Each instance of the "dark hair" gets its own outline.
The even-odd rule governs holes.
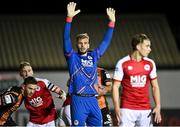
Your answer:
[[[24,79],[24,84],[23,82],[24,85],[33,84],[37,84],[37,80],[33,77],[30,76]]]
[[[148,36],[144,34],[141,33],[139,34],[134,35],[131,42],[133,50],[133,51],[136,50],[137,50],[136,47],[139,43],[143,43],[145,39],[146,40],[150,40]]]

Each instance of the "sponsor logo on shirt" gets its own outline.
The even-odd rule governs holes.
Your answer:
[[[4,97],[6,105],[7,104],[8,104],[12,103],[11,96],[9,95],[5,95]]]
[[[106,73],[106,78],[111,78],[110,74],[108,73]]]
[[[81,59],[81,62],[84,67],[93,67],[93,60],[91,59],[85,60]]]
[[[38,107],[42,105],[43,105],[43,101],[41,97],[37,97],[32,99],[28,102],[34,107]]]
[[[147,78],[146,75],[136,75],[134,76],[130,76],[130,82],[133,88],[134,87],[144,87],[146,83]]]

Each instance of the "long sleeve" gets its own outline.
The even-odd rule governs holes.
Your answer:
[[[114,22],[109,22],[108,26],[108,30],[107,30],[103,39],[99,47],[98,46],[99,55],[102,56],[108,47],[112,39],[114,28]]]
[[[70,20],[68,20],[69,17],[66,18],[66,23],[64,28],[63,39],[63,44],[64,54],[65,56],[69,56],[73,49],[72,47],[72,43],[70,38],[70,34],[71,26],[72,19]]]

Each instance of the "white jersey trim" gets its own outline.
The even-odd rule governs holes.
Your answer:
[[[113,77],[114,80],[122,81],[122,79],[124,75],[123,68],[122,69],[122,64],[126,61],[130,60],[130,56],[128,56],[130,55],[126,56],[118,61],[116,65]]]
[[[157,71],[155,63],[152,59],[145,57],[143,59],[151,62],[153,66],[152,71],[150,73],[150,77],[151,79],[155,79],[157,76]]]
[[[48,79],[36,78],[37,81],[43,81],[47,88],[50,90],[54,87],[54,84],[49,81]]]

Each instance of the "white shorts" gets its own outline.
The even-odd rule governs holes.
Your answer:
[[[60,114],[60,118],[58,119],[60,119],[59,123],[60,121],[59,125],[60,123],[60,126],[71,126],[72,125],[71,120],[71,116],[70,105],[68,105],[66,106],[61,108]]]
[[[119,124],[120,127],[151,127],[153,126],[151,116],[149,115],[151,112],[151,110],[134,110],[123,108],[119,111],[121,111],[121,116],[122,114],[121,121]]]
[[[52,122],[49,122],[45,124],[37,124],[30,122],[27,123],[27,127],[55,127],[55,121],[50,121]]]

